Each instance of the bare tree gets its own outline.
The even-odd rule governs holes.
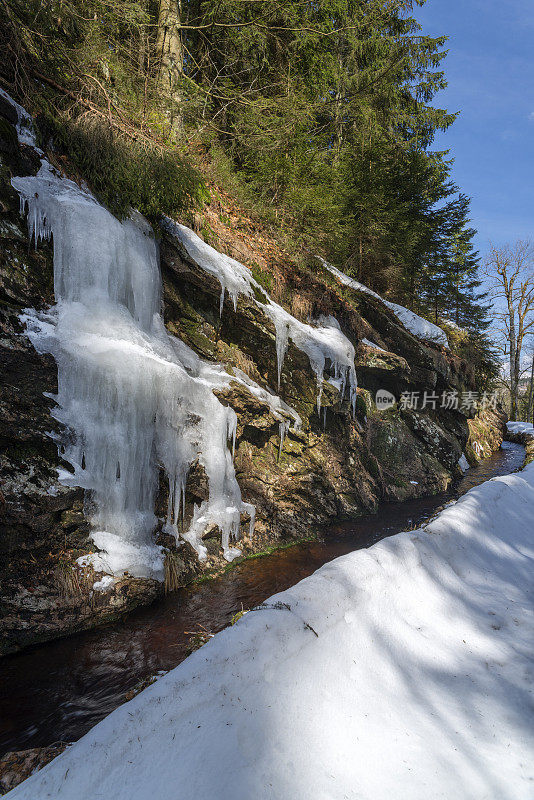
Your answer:
[[[518,412],[518,397],[521,374],[521,359],[525,337],[534,331],[534,244],[527,240],[520,240],[513,244],[500,247],[492,246],[485,262],[485,273],[491,283],[492,297],[496,304],[496,319],[501,323],[499,331],[504,341],[504,352],[509,357],[510,378],[511,419],[516,420]],[[499,311],[499,306],[503,306],[503,310]]]

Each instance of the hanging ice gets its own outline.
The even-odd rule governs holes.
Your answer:
[[[14,109],[17,113],[18,119],[16,127],[18,139],[19,143],[31,146],[42,156],[42,151],[37,148],[32,118],[25,109],[13,100],[4,90],[0,88],[0,96],[6,100]]]
[[[352,344],[342,332],[336,319],[331,316],[318,318],[315,325],[303,324],[277,304],[273,302],[263,306],[264,311],[274,322],[277,340],[278,373],[280,377],[289,338],[296,347],[307,355],[312,369],[316,376],[318,389],[317,402],[318,412],[321,408],[322,389],[326,370],[328,366],[334,380],[339,381],[339,396],[343,397],[348,386],[352,411],[354,416],[357,393],[357,382],[354,361],[355,352]]]
[[[313,325],[302,323],[271,299],[253,277],[249,269],[235,260],[215,250],[189,229],[166,218],[163,223],[164,229],[179,240],[199,267],[218,279],[221,285],[222,299],[226,289],[232,297],[235,309],[238,294],[251,297],[272,321],[275,326],[278,386],[279,390],[283,365],[289,341],[308,356],[312,369],[315,373],[318,387],[317,406],[320,412],[324,376],[327,369],[333,373],[330,377],[340,381],[340,395],[344,396],[347,385],[354,416],[357,384],[354,362],[354,347],[343,333],[334,317],[322,317]],[[258,290],[267,301],[263,303],[256,300],[254,290]]]
[[[284,420],[279,423],[279,439],[280,437],[279,445],[278,460],[280,460],[286,435],[289,429],[289,420]]]
[[[36,242],[53,237],[56,306],[44,315],[28,312],[25,318],[28,334],[37,350],[53,354],[58,366],[58,391],[54,415],[65,427],[61,442],[62,458],[72,466],[72,473],[62,469],[61,482],[86,489],[92,502],[92,539],[102,552],[92,557],[93,566],[106,572],[162,577],[162,552],[152,539],[157,520],[154,513],[159,467],[163,467],[169,479],[169,499],[166,530],[189,541],[202,558],[207,554],[201,538],[208,526],[217,525],[221,530],[225,557],[231,559],[239,552],[230,547],[230,538],[238,533],[241,513],[249,514],[253,526],[254,508],[242,501],[228,444],[235,441],[236,421],[234,410],[222,406],[211,390],[228,382],[219,369],[202,361],[182,342],[168,335],[161,320],[161,286],[157,247],[150,227],[138,213],[120,223],[85,190],[58,175],[44,159],[37,177],[14,178],[12,182],[21,197],[21,209],[27,211],[29,231]],[[186,480],[190,465],[197,460],[204,468],[209,482],[209,498],[195,512],[189,530],[180,531]]]
[[[215,250],[208,245],[190,229],[164,216],[161,224],[163,228],[182,242],[188,252],[198,265],[207,272],[217,278],[221,285],[220,314],[222,314],[225,291],[231,297],[235,310],[238,294],[253,295],[251,276],[250,271],[246,267],[230,257]]]
[[[269,406],[270,411],[276,420],[286,422],[288,431],[291,420],[295,430],[299,430],[301,426],[302,422],[300,415],[280,398],[269,390],[261,387],[242,371],[237,368],[233,368],[233,374],[226,377],[230,381],[235,381],[246,387],[250,393]]]

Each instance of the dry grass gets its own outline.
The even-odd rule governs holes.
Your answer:
[[[277,275],[273,275],[273,280],[272,287],[270,293],[271,298],[276,302],[283,305],[287,300],[287,282],[283,276]]]
[[[88,600],[95,577],[94,571],[90,568],[86,567],[82,569],[76,564],[65,562],[60,562],[55,570],[54,575],[55,582],[60,596],[69,599]]]
[[[184,631],[185,635],[190,635],[187,648],[189,654],[200,648],[210,640],[215,635],[209,631],[204,626],[199,623],[197,631]]]
[[[181,577],[183,570],[183,562],[179,555],[174,551],[170,551],[165,555],[164,566],[164,590],[166,594],[178,590],[183,584]]]
[[[292,315],[301,321],[308,322],[312,315],[313,304],[309,297],[299,294],[292,294],[290,301],[290,311]]]
[[[248,377],[258,381],[258,370],[253,360],[237,347],[233,346],[228,347],[219,341],[217,349],[221,359],[231,366],[243,371]]]

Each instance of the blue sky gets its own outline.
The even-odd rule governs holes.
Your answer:
[[[534,0],[427,0],[426,5],[414,13],[423,26],[423,33],[448,36],[448,55],[443,63],[449,87],[434,98],[434,105],[462,113],[454,125],[436,139],[436,149],[450,149],[454,158],[453,177],[460,189],[472,198],[472,223],[478,232],[476,246],[484,256],[490,241],[500,244],[520,238],[534,238]]]

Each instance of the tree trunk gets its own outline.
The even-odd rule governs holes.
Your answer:
[[[509,334],[510,356],[509,360],[510,366],[511,409],[510,417],[512,421],[517,420],[518,402],[518,382],[516,369],[517,351],[517,347],[515,327],[515,310],[509,302]]]
[[[181,126],[181,115],[179,109],[180,98],[179,93],[180,79],[183,73],[183,61],[184,57],[181,36],[181,0],[160,0],[156,46],[159,63],[159,82],[166,97],[170,102],[170,117],[171,129],[175,130]]]
[[[516,344],[516,349],[514,367],[514,380],[515,390],[516,412],[516,419],[518,418],[520,409],[519,402],[519,396],[520,374],[521,370],[520,365],[521,348],[518,341]]]
[[[534,424],[533,411],[534,389],[534,354],[533,352],[530,384],[529,397],[527,417],[527,422]]]

